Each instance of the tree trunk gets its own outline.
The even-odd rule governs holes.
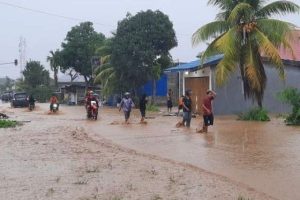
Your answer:
[[[152,93],[151,104],[155,104],[156,89],[156,80],[154,80],[156,79],[152,80]]]
[[[85,91],[87,91],[89,85],[89,81],[87,77],[88,76],[84,76],[85,82]]]
[[[259,108],[262,108],[262,98],[258,98],[257,101],[257,105],[258,103]]]

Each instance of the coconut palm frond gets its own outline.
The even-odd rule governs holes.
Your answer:
[[[222,34],[209,44],[205,51],[203,53],[201,57],[202,63],[203,64],[206,58],[209,58],[207,57],[214,55],[223,53],[221,51],[217,49],[216,45],[217,41],[225,35],[225,33]]]
[[[116,70],[112,67],[108,68],[105,68],[107,69],[101,70],[101,72],[95,77],[103,78],[101,79],[106,79],[108,75],[109,75],[115,71]]]
[[[247,3],[238,3],[234,8],[230,13],[230,14],[227,20],[230,24],[235,24],[240,23],[240,21],[241,19],[245,21],[246,20],[251,20],[251,14],[253,14],[253,10],[254,11],[251,5]]]
[[[240,44],[239,37],[240,37],[237,31],[237,27],[233,27],[228,31],[220,38],[216,41],[215,47],[221,52],[224,53],[227,58],[231,58],[233,59],[237,57],[238,57],[238,51]]]
[[[269,17],[275,14],[275,15],[278,14],[285,15],[283,14],[295,13],[299,12],[300,8],[298,5],[290,1],[275,1],[265,6],[258,11],[257,14],[258,17]]]
[[[283,64],[281,58],[277,49],[267,37],[261,32],[256,28],[255,29],[255,35],[259,45],[260,49],[260,51],[270,58],[270,61],[274,64],[277,69],[279,73],[279,77],[283,79],[284,79],[284,69]]]
[[[101,63],[106,63],[110,62],[111,57],[110,53],[109,55],[102,56],[101,59]]]
[[[280,20],[274,19],[261,19],[257,21],[257,26],[260,31],[266,35],[271,42],[277,47],[281,47],[279,46],[282,45],[283,40],[287,39],[285,38],[290,38],[289,33],[290,35],[291,31],[295,26],[295,25]]]
[[[95,74],[98,74],[102,71],[108,68],[111,68],[112,67],[110,63],[106,63],[104,64],[103,64],[97,67],[94,71]]]
[[[208,40],[212,38],[216,38],[217,37],[221,34],[225,32],[229,29],[229,26],[227,22],[223,21],[216,21],[207,24],[198,29],[193,35],[192,38],[192,44],[195,45],[199,44],[201,42]]]
[[[231,58],[224,57],[218,64],[216,67],[216,82],[218,86],[220,86],[224,84],[228,79],[231,74],[235,71],[237,64],[238,63],[234,62]]]

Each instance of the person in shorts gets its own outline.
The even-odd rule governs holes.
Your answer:
[[[131,93],[127,92],[123,95],[126,96],[121,100],[120,105],[119,111],[123,110],[125,118],[125,124],[129,124],[128,119],[129,121],[131,110],[134,106],[134,104],[131,98],[130,99],[130,94]]]
[[[192,105],[191,94],[191,90],[187,90],[185,93],[185,95],[183,99],[183,119],[182,123],[184,126],[189,128],[190,126],[192,115]]]
[[[146,94],[143,94],[140,99],[139,103],[139,107],[141,115],[141,121],[139,122],[143,123],[146,121],[144,121],[145,119],[146,109],[146,105],[148,101],[147,98]]]
[[[195,130],[199,133],[207,133],[208,129],[208,126],[212,126],[214,122],[214,118],[212,108],[212,102],[215,98],[216,97],[216,93],[214,91],[210,90],[209,89],[206,93],[206,96],[204,97],[202,106],[203,112],[203,125],[202,129],[198,130],[198,129]]]

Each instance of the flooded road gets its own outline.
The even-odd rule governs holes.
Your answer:
[[[270,122],[264,123],[236,121],[233,117],[216,117],[215,126],[209,129],[209,134],[196,134],[195,129],[202,123],[200,118],[192,119],[191,129],[179,128],[175,128],[175,124],[181,119],[179,117],[171,116],[163,116],[162,114],[154,113],[148,115],[147,124],[139,124],[139,112],[135,110],[132,116],[130,125],[122,124],[124,116],[115,109],[103,108],[100,112],[99,121],[94,121],[86,120],[84,108],[75,106],[66,107],[62,106],[60,113],[54,116],[47,114],[47,105],[40,104],[41,108],[37,108],[34,112],[29,112],[25,109],[17,111],[7,108],[4,109],[8,115],[12,115],[15,119],[26,122],[26,128],[16,128],[22,129],[26,132],[32,129],[43,130],[49,126],[49,130],[54,130],[57,125],[59,129],[71,129],[78,126],[84,127],[87,133],[94,139],[99,141],[103,137],[121,146],[132,149],[145,154],[149,154],[181,163],[192,165],[215,175],[223,177],[227,177],[234,182],[244,186],[249,187],[278,199],[286,200],[291,199],[300,199],[300,193],[298,189],[300,185],[300,127],[288,127],[284,125],[282,119],[274,119]],[[2,156],[5,156],[5,152],[2,152]]]
[[[93,125],[93,131],[121,145],[135,149],[139,151],[156,155],[182,162],[191,164],[211,172],[228,177],[233,180],[243,183],[279,199],[300,199],[300,194],[299,190],[300,182],[300,127],[288,127],[284,125],[283,120],[274,118],[271,122],[249,122],[237,121],[232,117],[216,117],[216,121],[215,126],[210,129],[208,134],[196,134],[195,129],[202,123],[201,118],[193,119],[191,129],[175,128],[175,124],[180,118],[172,116],[168,116],[154,115],[155,119],[148,119],[148,124],[144,125],[138,124],[139,115],[136,111],[131,125],[109,125],[110,122],[119,119],[118,123],[122,123],[122,116],[115,111],[111,111],[110,113],[103,116],[99,123]]]

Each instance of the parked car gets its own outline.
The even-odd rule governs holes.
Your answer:
[[[14,92],[13,97],[11,101],[11,107],[28,107],[29,105],[28,97],[27,93],[23,92],[18,92],[20,93],[15,93]]]
[[[1,97],[1,100],[6,102],[10,101],[13,97],[11,96],[13,96],[13,92],[4,92]]]

